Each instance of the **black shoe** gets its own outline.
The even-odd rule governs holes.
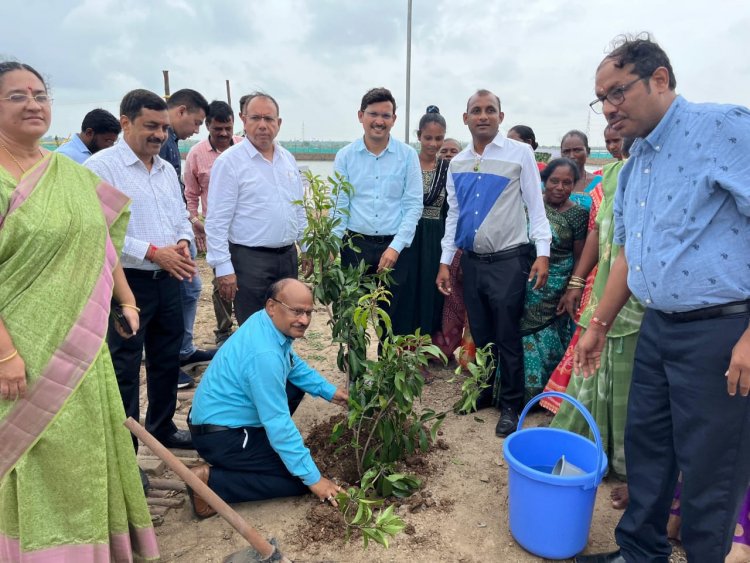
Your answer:
[[[166,448],[188,449],[194,449],[191,434],[189,430],[178,430],[170,436],[161,438],[157,438]]]
[[[179,389],[183,389],[190,388],[196,385],[193,377],[181,369],[179,372],[177,387]]]
[[[588,555],[579,555],[574,559],[575,563],[626,563],[626,561],[620,550],[613,552]]]
[[[196,349],[193,353],[186,357],[180,359],[180,367],[183,369],[191,369],[198,366],[208,365],[215,355],[217,350],[215,347],[211,349]]]
[[[143,487],[144,495],[147,495],[150,488],[150,482],[148,477],[144,470],[139,467],[139,471],[142,487]]]
[[[516,431],[518,423],[518,415],[515,410],[509,407],[506,407],[501,410],[501,417],[495,429],[496,435],[500,437],[506,437]]]

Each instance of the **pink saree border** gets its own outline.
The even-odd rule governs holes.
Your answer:
[[[0,229],[4,220],[28,198],[46,171],[52,159],[49,154],[40,164],[21,179],[12,193],[9,202],[9,207],[5,215],[0,214]]]
[[[106,182],[100,181],[96,188],[96,191],[100,201],[101,207],[107,223],[111,227],[115,220],[119,217],[123,210],[130,200],[127,196]]]
[[[19,540],[0,533],[0,561],[27,563],[108,563],[112,561],[118,563],[132,563],[134,553],[139,559],[156,560],[160,557],[154,528],[137,528],[131,527],[129,533],[111,534],[109,544],[70,544],[52,547],[25,553],[21,553]]]
[[[21,455],[31,447],[58,412],[88,370],[102,345],[108,326],[108,318],[113,285],[112,270],[117,262],[117,252],[108,236],[105,260],[106,264],[85,307],[60,346],[54,353],[39,378],[23,398],[18,400],[14,408],[0,425],[0,479],[17,463]]]
[[[84,309],[42,372],[39,378],[23,399],[18,400],[15,406],[0,424],[0,479],[13,468],[21,457],[36,441],[58,412],[90,367],[101,347],[107,330],[111,296],[114,284],[112,272],[118,261],[118,256],[110,237],[107,236],[104,263],[99,277]],[[51,154],[46,160],[20,180],[11,196],[8,211],[4,217],[0,217],[0,229],[4,220],[27,200],[56,156]],[[105,182],[101,181],[95,187],[106,222],[110,226],[119,216],[129,200],[126,196]]]

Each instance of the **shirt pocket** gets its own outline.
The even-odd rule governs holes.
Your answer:
[[[402,198],[404,190],[404,182],[405,174],[387,174],[382,176],[382,192],[385,197],[392,200],[399,200]]]

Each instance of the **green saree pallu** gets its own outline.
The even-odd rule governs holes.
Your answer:
[[[128,222],[127,197],[66,157],[52,152],[17,181],[0,167],[0,315],[26,367],[28,389],[24,397],[11,402],[0,399],[0,561],[44,562],[130,561],[157,560],[159,555],[129,433],[122,425],[125,415],[105,339],[113,287],[113,274]]]
[[[625,478],[624,438],[627,404],[635,351],[640,325],[644,309],[632,296],[620,312],[607,335],[606,341],[601,357],[601,366],[593,376],[585,378],[574,371],[566,391],[584,405],[591,413],[599,428],[606,453],[610,461],[610,470],[618,477]],[[604,293],[610,270],[619,252],[619,247],[613,244],[614,230],[613,208],[618,175],[623,163],[619,162],[604,166],[602,185],[604,189],[604,198],[596,218],[599,231],[599,257],[597,273],[589,301],[578,322],[584,331],[588,327]],[[572,431],[592,438],[588,424],[576,409],[571,407],[570,403],[563,403],[550,426]]]

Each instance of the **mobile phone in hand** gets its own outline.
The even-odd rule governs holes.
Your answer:
[[[118,306],[112,306],[111,313],[116,324],[122,329],[125,334],[129,335],[133,335],[133,330],[129,322],[122,312],[122,307]]]

